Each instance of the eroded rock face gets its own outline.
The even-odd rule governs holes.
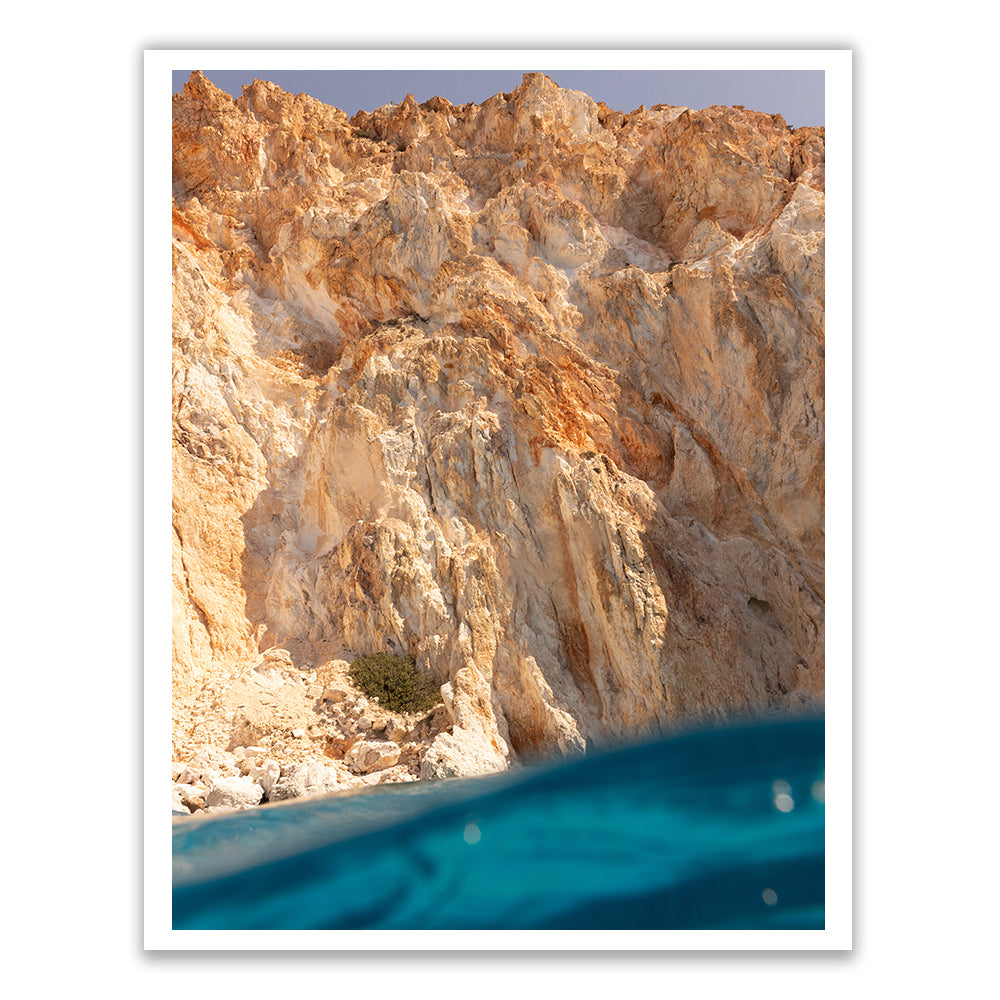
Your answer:
[[[406,100],[354,117],[258,80],[236,102],[196,72],[174,100],[174,733],[187,738],[194,720],[224,709],[206,695],[259,662],[255,683],[274,683],[295,665],[388,648],[408,652],[448,693],[448,730],[436,737],[420,771],[431,777],[503,768],[516,761],[664,731],[680,720],[821,703],[824,684],[823,129],[788,129],[780,117],[724,107],[697,111],[662,105],[624,115],[536,74],[480,106]],[[232,709],[231,745],[257,740],[267,726]]]

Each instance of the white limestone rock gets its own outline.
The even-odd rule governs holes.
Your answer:
[[[181,803],[187,812],[192,813],[204,809],[207,792],[207,788],[185,783],[174,783],[173,790],[175,795],[179,795]]]
[[[393,766],[398,763],[401,751],[400,747],[394,742],[387,741],[365,740],[354,744],[347,753],[344,759],[346,764],[356,773],[367,774]]]
[[[334,767],[314,762],[294,765],[273,784],[268,795],[269,801],[280,801],[295,798],[327,794],[336,790],[338,785],[337,771]]]
[[[269,797],[274,784],[279,780],[281,772],[280,764],[272,758],[265,758],[259,766],[251,767],[247,776],[262,787],[265,796]]]
[[[184,768],[176,778],[176,784],[199,785],[206,789],[211,787],[222,775],[220,771],[216,769],[192,763]]]
[[[210,789],[205,800],[206,810],[215,807],[225,807],[235,809],[245,808],[255,806],[260,803],[264,793],[263,788],[250,778],[240,776],[220,777]]]
[[[505,770],[508,764],[504,755],[499,752],[481,734],[456,728],[452,733],[441,733],[434,739],[421,760],[420,777],[424,779],[435,779],[472,776]]]

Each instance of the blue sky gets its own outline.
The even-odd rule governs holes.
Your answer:
[[[716,104],[741,105],[759,111],[782,114],[789,126],[824,125],[824,71],[783,70],[560,70],[550,71],[541,66],[514,70],[275,70],[215,70],[205,66],[202,71],[214,84],[238,98],[243,86],[257,78],[270,80],[290,93],[304,92],[351,115],[389,103],[398,103],[410,92],[420,103],[436,95],[455,103],[481,102],[495,93],[511,91],[520,84],[523,72],[541,70],[563,87],[581,91],[617,110],[628,111],[660,103],[700,108]],[[173,71],[174,91],[179,91],[191,71]]]

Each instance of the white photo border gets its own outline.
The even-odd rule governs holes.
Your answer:
[[[420,950],[609,951],[613,950],[812,951],[852,949],[853,861],[852,395],[852,177],[853,173],[852,52],[847,49],[817,50],[598,50],[433,50],[146,50],[144,54],[144,539],[144,946],[146,950]],[[167,202],[171,184],[171,120],[172,70],[202,67],[214,69],[319,70],[479,69],[710,70],[821,70],[825,72],[826,134],[826,356],[826,929],[783,931],[173,931],[171,924],[171,828],[167,820],[165,788],[166,752],[171,740],[170,439],[171,264]]]

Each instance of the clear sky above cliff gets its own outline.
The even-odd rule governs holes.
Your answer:
[[[398,103],[410,92],[420,103],[436,95],[455,103],[480,102],[498,92],[509,92],[520,84],[523,72],[539,69],[564,88],[583,91],[616,110],[628,111],[661,103],[700,109],[711,105],[739,105],[769,113],[780,113],[790,126],[824,125],[824,73],[820,71],[766,70],[633,70],[546,70],[543,66],[512,70],[340,70],[216,70],[204,66],[203,72],[217,86],[238,98],[243,86],[257,78],[269,80],[291,93],[304,92],[351,115],[360,110],[371,110],[386,103]],[[173,71],[174,90],[179,92],[191,71]]]

